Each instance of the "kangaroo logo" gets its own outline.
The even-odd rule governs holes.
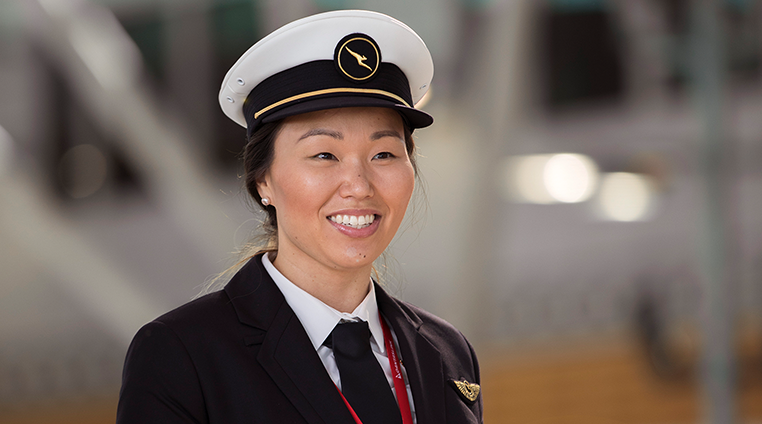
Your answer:
[[[356,58],[359,65],[364,67],[371,71],[372,73],[373,69],[363,62],[367,60],[366,56],[362,55],[359,54],[353,51],[347,46],[345,46],[345,48],[350,54]]]
[[[345,77],[355,82],[365,82],[369,80],[376,74],[381,62],[381,55],[377,44],[372,38],[364,34],[356,33],[344,37],[337,45],[335,50],[334,59],[337,70]]]

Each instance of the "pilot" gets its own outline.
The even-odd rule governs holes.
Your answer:
[[[248,130],[243,157],[246,190],[266,215],[262,227],[266,240],[242,260],[242,266],[222,290],[207,294],[152,321],[139,330],[127,353],[116,423],[251,423],[406,424],[481,423],[482,419],[479,367],[473,348],[456,328],[434,315],[388,294],[374,279],[373,262],[383,253],[400,227],[418,176],[413,130],[432,125],[432,116],[414,106],[429,89],[434,68],[427,46],[415,32],[396,19],[371,11],[347,10],[318,14],[292,22],[265,37],[243,54],[226,75],[218,97],[224,114]]]

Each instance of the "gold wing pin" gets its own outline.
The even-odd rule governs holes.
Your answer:
[[[454,383],[458,389],[463,395],[467,399],[470,401],[475,401],[478,396],[480,391],[480,387],[478,384],[470,383],[466,381],[461,381],[453,380]]]
[[[369,70],[374,71],[371,67],[364,63],[364,61],[368,59],[364,56],[352,51],[348,46],[345,46],[345,48],[350,54],[356,58],[359,65],[364,67],[368,69]]]

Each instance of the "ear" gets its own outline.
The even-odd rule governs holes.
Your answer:
[[[269,173],[257,181],[257,191],[261,199],[262,198],[268,198],[270,202],[270,205],[273,205],[273,199]]]

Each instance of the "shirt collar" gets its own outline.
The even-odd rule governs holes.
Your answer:
[[[382,354],[385,353],[385,346],[376,297],[374,284],[370,283],[370,289],[365,298],[351,314],[341,312],[329,306],[294,284],[279,272],[270,261],[269,253],[262,255],[262,263],[269,274],[284,296],[287,302],[299,319],[315,349],[319,348],[340,320],[354,320],[359,319],[368,322],[372,337]]]

